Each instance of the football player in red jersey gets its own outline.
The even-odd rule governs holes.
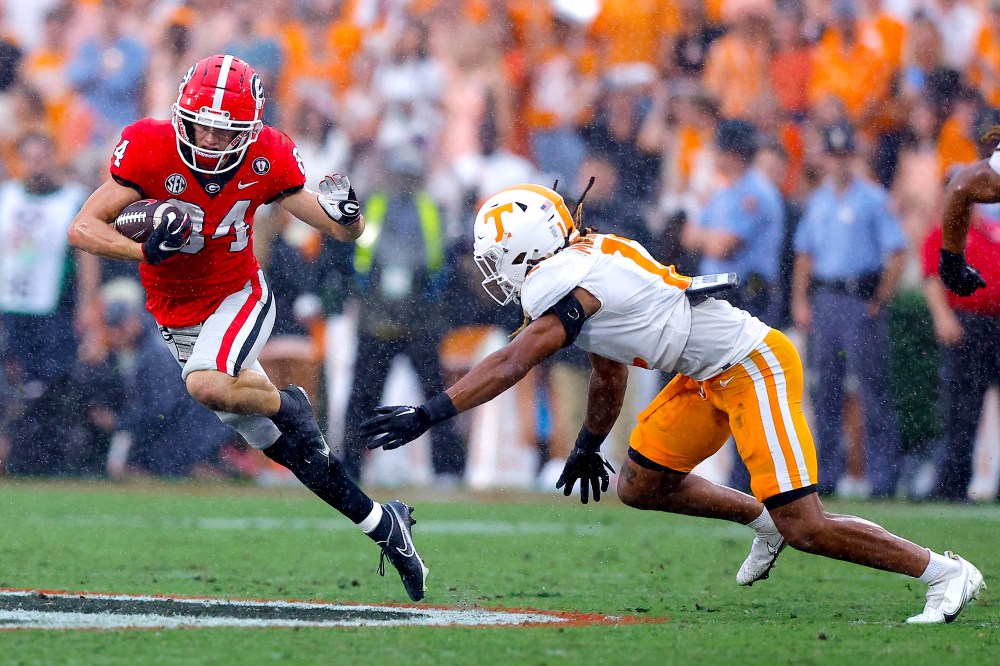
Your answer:
[[[189,393],[271,458],[289,469],[315,494],[359,525],[382,549],[382,554],[398,569],[410,598],[418,601],[423,595],[427,570],[413,546],[410,530],[412,509],[398,500],[379,505],[363,493],[331,456],[304,390],[294,385],[279,391],[268,379],[257,358],[273,327],[275,303],[253,251],[253,219],[259,205],[274,202],[309,225],[342,241],[357,240],[365,227],[359,203],[347,177],[336,174],[323,179],[318,193],[305,187],[304,167],[292,140],[282,132],[262,124],[263,86],[250,64],[230,55],[215,55],[197,62],[183,78],[170,122],[145,118],[125,128],[111,158],[110,177],[87,200],[73,222],[69,234],[72,245],[99,256],[137,261],[149,309],[178,361]],[[144,243],[132,241],[109,226],[124,207],[141,199],[169,200],[189,214],[180,225],[159,225]]]

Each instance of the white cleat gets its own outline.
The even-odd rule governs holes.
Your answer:
[[[946,551],[945,556],[959,562],[959,569],[957,574],[929,585],[926,597],[926,602],[923,612],[907,619],[906,623],[917,624],[929,624],[950,623],[954,621],[967,603],[977,597],[986,587],[982,574],[975,566],[950,551]]]
[[[757,581],[767,579],[771,570],[774,566],[778,556],[787,544],[783,536],[777,532],[755,536],[749,554],[741,566],[736,576],[739,585],[750,586]]]

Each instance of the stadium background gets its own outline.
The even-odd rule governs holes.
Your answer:
[[[857,132],[859,171],[888,189],[908,240],[908,267],[893,312],[894,392],[913,480],[900,494],[925,496],[936,437],[934,331],[920,292],[920,244],[938,220],[944,178],[956,167],[977,158],[977,138],[993,121],[1000,98],[1000,4],[986,1],[608,0],[602,2],[299,0],[254,2],[252,11],[236,2],[109,0],[4,4],[0,66],[0,143],[5,179],[15,182],[27,173],[18,138],[39,132],[53,139],[52,177],[91,190],[102,180],[120,128],[141,116],[168,117],[178,81],[190,63],[211,52],[231,52],[246,58],[265,80],[265,121],[288,132],[299,145],[312,186],[329,171],[349,172],[363,200],[397,186],[427,193],[439,210],[445,260],[428,344],[440,345],[442,369],[452,378],[518,323],[518,314],[497,312],[478,290],[465,235],[476,202],[499,187],[525,180],[552,183],[573,200],[591,175],[599,177],[588,209],[605,221],[601,229],[639,238],[662,261],[696,273],[698,257],[681,247],[680,229],[721,186],[712,169],[715,127],[722,119],[743,118],[755,125],[762,160],[777,158],[772,175],[788,205],[801,205],[822,179],[822,129],[845,122]],[[4,326],[3,443],[8,474],[35,476],[250,476],[265,484],[289,480],[222,432],[193,438],[200,424],[182,432],[128,430],[141,397],[93,387],[124,361],[108,348],[108,324],[140,298],[126,282],[135,268],[102,261],[96,279],[86,260],[68,257],[73,266],[54,318],[73,322],[64,346],[14,354],[26,345],[13,325]],[[326,247],[305,226],[265,210],[257,219],[255,242],[285,313],[263,358],[277,379],[303,382],[327,403],[321,414],[336,449],[352,382],[351,352],[360,318],[379,306],[357,287],[357,258],[335,247],[340,276],[318,268]],[[363,462],[366,483],[549,487],[579,423],[584,373],[579,357],[558,358],[517,390],[460,423],[469,459],[438,466],[427,442]],[[971,497],[993,498],[997,490],[997,405],[993,394],[986,410]],[[614,460],[624,452],[629,420],[666,378],[636,370],[626,410],[608,451]],[[845,443],[853,450],[848,476],[863,478],[856,401],[845,412]],[[412,372],[400,361],[387,386],[386,401],[417,401]],[[42,371],[24,371],[22,355],[54,356]],[[729,463],[728,450],[703,472],[722,480]],[[55,386],[74,389],[56,408]],[[791,329],[786,307],[773,324]],[[538,478],[546,459],[558,461]]]

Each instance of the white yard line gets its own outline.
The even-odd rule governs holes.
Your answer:
[[[255,628],[274,627],[449,626],[493,626],[614,624],[648,620],[625,616],[608,616],[576,613],[476,608],[440,608],[411,606],[350,605],[309,601],[241,600],[142,595],[53,592],[40,593],[32,590],[0,590],[0,630],[37,629],[125,629],[241,627]]]

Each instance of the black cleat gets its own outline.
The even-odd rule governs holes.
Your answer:
[[[399,573],[408,594],[412,600],[418,601],[423,598],[426,587],[426,578],[429,571],[416,551],[412,540],[411,527],[416,522],[412,517],[413,508],[398,500],[393,500],[382,505],[384,511],[388,512],[392,522],[390,532],[386,540],[377,542],[382,549],[378,573],[384,577],[384,562],[387,558]]]

